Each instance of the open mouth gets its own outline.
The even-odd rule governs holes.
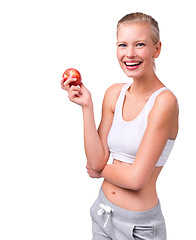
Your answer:
[[[142,62],[136,61],[138,62],[124,62],[124,64],[128,67],[135,67],[141,65]]]

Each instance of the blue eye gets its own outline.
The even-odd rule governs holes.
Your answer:
[[[139,43],[135,46],[140,47],[142,47],[146,45],[143,43]]]
[[[126,44],[120,44],[117,46],[122,47],[126,47]]]

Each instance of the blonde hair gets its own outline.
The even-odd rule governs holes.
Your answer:
[[[131,13],[126,15],[121,19],[119,21],[117,25],[117,34],[119,27],[123,24],[140,23],[149,23],[151,27],[152,33],[151,37],[154,44],[157,44],[160,40],[160,33],[158,23],[156,20],[149,15],[139,12],[134,12],[136,13]]]

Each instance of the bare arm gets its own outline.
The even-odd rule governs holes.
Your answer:
[[[100,175],[102,177],[113,184],[121,187],[130,189],[137,190],[143,187],[148,181],[162,152],[174,126],[178,118],[178,104],[176,99],[171,92],[166,92],[158,96],[153,108],[149,115],[147,128],[144,135],[137,153],[136,158],[133,165],[106,165]]]
[[[85,151],[87,159],[88,165],[91,169],[97,171],[101,171],[107,163],[109,156],[109,150],[107,146],[107,136],[112,123],[113,117],[113,107],[115,103],[114,99],[118,97],[117,96],[119,91],[119,86],[117,91],[116,86],[109,88],[106,92],[103,103],[102,112],[102,117],[100,125],[98,131],[97,131],[95,123],[93,108],[93,104],[90,93],[82,83],[79,88],[74,86],[68,87],[71,80],[67,80],[65,83],[62,79],[61,84],[62,88],[68,92],[69,99],[73,102],[82,106],[83,117],[84,121],[84,141]]]
[[[84,108],[83,106],[84,126],[84,137],[85,149],[88,162],[88,167],[98,172],[102,170],[105,166],[106,165],[109,158],[109,151],[107,143],[107,137],[112,124],[116,102],[120,91],[123,84],[115,84],[108,89],[105,94],[102,106],[102,116],[100,124],[98,130],[95,131],[94,120],[94,116],[92,106],[89,106],[89,108]],[[91,122],[93,124],[90,126]]]
[[[107,162],[109,155],[108,151],[104,147],[103,142],[102,142],[99,134],[96,128],[94,117],[93,109],[93,105],[91,104],[87,107],[83,107],[82,109],[83,113],[84,125],[84,144],[87,161],[89,165],[93,170],[100,171],[103,169]]]

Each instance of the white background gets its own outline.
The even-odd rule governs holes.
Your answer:
[[[159,22],[163,47],[161,55],[156,61],[158,77],[173,91],[179,100],[180,110],[180,128],[179,135],[172,153],[158,180],[158,191],[167,225],[168,235],[168,240],[183,239],[192,239],[195,231],[194,216],[196,212],[195,178],[195,136],[196,132],[195,95],[195,6],[194,1],[150,1],[142,0],[138,1],[124,0],[113,1],[101,0],[97,1],[89,0],[54,0],[37,0],[31,1],[23,0],[7,0],[0,3],[0,104],[0,139],[0,240],[7,240],[23,239],[34,240],[91,239],[91,221],[88,210],[97,196],[102,180],[89,179],[85,169],[86,161],[83,146],[83,125],[81,108],[68,101],[66,92],[60,89],[61,76],[66,68],[71,67],[77,68],[82,74],[83,82],[91,92],[93,97],[96,122],[98,126],[100,120],[103,95],[108,87],[115,82],[129,82],[118,65],[116,58],[116,25],[118,20],[126,14],[131,12],[140,11],[151,15]]]

